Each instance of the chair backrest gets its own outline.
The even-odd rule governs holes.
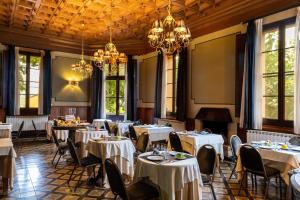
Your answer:
[[[149,134],[148,134],[145,132],[143,133],[139,136],[137,140],[136,147],[137,151],[141,152],[143,153],[144,151],[145,153],[148,145],[149,139]]]
[[[300,185],[299,181],[296,180],[299,180],[300,174],[296,173],[298,174],[293,174],[290,178],[291,185],[292,191],[292,197],[293,197],[292,199],[296,200],[300,200]]]
[[[37,130],[36,127],[36,126],[33,120],[32,119],[32,124],[35,131]]]
[[[208,128],[205,128],[203,129],[199,132],[204,131],[208,133],[212,133],[212,130]]]
[[[109,133],[111,133],[110,127],[108,121],[105,120],[104,122],[105,128],[108,132]]]
[[[240,148],[240,155],[242,166],[251,172],[262,173],[265,175],[266,175],[264,165],[260,154],[259,153],[253,146],[249,145],[242,145]]]
[[[69,149],[69,151],[73,160],[74,160],[74,162],[80,166],[81,166],[81,163],[78,155],[74,144],[71,138],[69,138],[68,137],[67,142]]]
[[[128,196],[126,190],[125,185],[122,178],[120,171],[118,167],[114,162],[114,161],[110,159],[106,159],[105,162],[105,170],[107,174],[108,180],[111,190],[114,195],[118,195],[124,200],[128,200]]]
[[[288,142],[293,145],[300,146],[300,137],[296,136],[296,137],[291,138]]]
[[[201,173],[207,175],[214,175],[216,164],[217,155],[215,150],[213,146],[208,144],[204,145],[198,150],[197,156],[197,159]]]
[[[242,142],[238,136],[236,135],[232,135],[230,139],[230,143],[232,154],[233,155],[236,160],[237,158],[237,151],[242,143]]]
[[[128,129],[129,127],[129,133],[130,139],[135,140],[137,140],[137,136],[134,128],[133,125],[129,125]]]
[[[18,130],[18,136],[20,136],[20,134],[23,129],[24,125],[24,121],[23,120]]]
[[[183,152],[183,150],[181,142],[179,136],[174,132],[170,132],[169,134],[169,138],[170,144],[172,151]]]

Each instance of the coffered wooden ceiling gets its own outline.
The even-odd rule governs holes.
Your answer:
[[[0,42],[9,43],[21,43],[19,37],[14,37],[10,34],[16,34],[25,38],[36,37],[40,39],[47,39],[52,38],[58,41],[68,41],[65,45],[74,46],[74,50],[79,48],[78,41],[82,32],[81,24],[83,21],[86,25],[84,31],[85,39],[92,49],[103,45],[108,39],[108,28],[111,24],[110,15],[110,9],[111,0],[0,0]],[[177,19],[182,18],[190,28],[193,37],[235,24],[267,14],[282,10],[294,6],[299,5],[299,0],[172,0],[172,11]],[[167,15],[166,8],[168,4],[168,0],[113,0],[112,17],[113,39],[118,41],[124,49],[130,44],[135,48],[138,53],[147,49],[147,32],[151,26],[153,21],[159,18],[163,18]],[[76,45],[71,44],[73,41]]]

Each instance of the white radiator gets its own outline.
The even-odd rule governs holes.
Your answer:
[[[276,142],[287,142],[292,138],[296,136],[292,134],[281,133],[277,132],[264,131],[260,130],[248,130],[247,133],[247,143],[249,143],[253,141],[270,140]]]

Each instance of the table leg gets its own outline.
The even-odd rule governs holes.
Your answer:
[[[8,187],[9,183],[9,179],[4,177],[2,177],[3,187],[3,195],[7,195],[8,193],[8,189],[9,191]]]

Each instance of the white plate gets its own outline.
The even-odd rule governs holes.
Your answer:
[[[251,144],[263,144],[267,141],[252,141]]]
[[[289,149],[296,151],[300,151],[300,147],[293,147]]]
[[[275,147],[271,146],[267,146],[263,145],[264,146],[260,146],[259,148],[266,149],[273,149]]]
[[[152,155],[145,158],[149,159],[147,160],[156,161],[163,161],[164,159],[164,157],[162,156],[156,156]]]

